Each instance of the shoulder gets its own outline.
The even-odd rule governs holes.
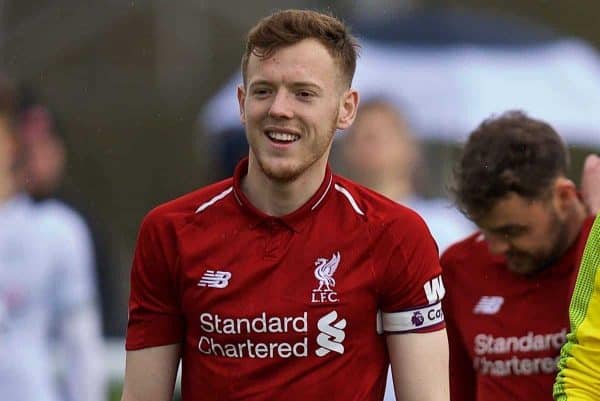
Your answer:
[[[589,216],[585,219],[581,227],[580,232],[576,241],[575,245],[576,249],[575,256],[576,260],[575,265],[579,266],[583,257],[584,252],[588,243],[592,243],[593,241],[597,241],[600,236],[600,214]]]
[[[146,214],[142,222],[142,230],[152,227],[161,229],[166,227],[175,228],[190,221],[201,211],[208,211],[211,213],[203,213],[203,216],[214,214],[219,212],[223,206],[231,203],[227,202],[229,197],[233,197],[233,180],[230,178],[225,180],[206,186],[164,203],[159,205]]]
[[[335,175],[335,189],[339,198],[341,203],[346,203],[348,208],[353,209],[356,214],[360,215],[365,222],[375,225],[405,224],[416,225],[424,225],[423,220],[416,212],[411,209],[372,190],[343,177]]]
[[[598,235],[600,231],[599,229],[600,225],[600,214],[595,215],[591,215],[587,217],[584,221],[582,225],[581,232],[586,239],[593,233],[594,235]]]
[[[472,265],[474,260],[485,258],[489,255],[487,244],[483,236],[480,232],[475,232],[464,239],[452,245],[441,255],[440,260],[444,275],[456,275],[460,270],[465,271],[468,267]]]
[[[466,237],[475,230],[474,225],[447,199],[438,198],[430,199],[415,198],[408,200],[407,205],[412,208],[424,219],[432,234],[436,240],[442,251],[455,242]]]
[[[48,199],[34,205],[34,212],[42,229],[46,230],[54,237],[88,238],[89,234],[89,229],[83,217],[74,209],[62,201],[54,199]]]

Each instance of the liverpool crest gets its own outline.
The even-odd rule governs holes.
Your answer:
[[[337,292],[333,289],[336,284],[335,278],[333,276],[338,267],[341,258],[339,252],[335,252],[330,259],[324,258],[318,258],[315,262],[314,276],[318,281],[317,288],[313,289],[312,294],[312,303],[333,302],[338,302]]]

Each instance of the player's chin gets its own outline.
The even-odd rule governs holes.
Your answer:
[[[538,265],[531,260],[523,260],[521,257],[520,260],[511,260],[509,259],[507,264],[509,269],[510,270],[515,273],[526,275],[535,273],[538,269]]]
[[[303,170],[302,166],[298,163],[292,160],[288,160],[277,158],[265,160],[261,164],[263,170],[268,177],[273,180],[283,182],[292,181],[300,176]]]

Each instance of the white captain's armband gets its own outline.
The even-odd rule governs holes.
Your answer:
[[[388,313],[381,312],[378,321],[378,332],[397,333],[401,333],[410,332],[437,325],[444,322],[444,318],[441,301],[437,303],[420,308],[404,311]]]

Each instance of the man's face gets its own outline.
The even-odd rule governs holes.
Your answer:
[[[344,139],[343,150],[345,159],[354,176],[360,181],[375,181],[384,176],[393,175],[403,177],[410,177],[417,158],[417,151],[407,124],[398,117],[392,114],[391,110],[381,107],[373,106],[358,112],[356,120]]]
[[[53,195],[62,182],[66,160],[64,145],[52,131],[53,127],[47,110],[39,105],[28,111],[26,119],[21,123],[20,130],[25,158],[24,171],[28,192],[34,196],[42,198]]]
[[[270,179],[284,182],[296,179],[305,172],[311,170],[320,170],[326,163],[335,130],[347,128],[352,122],[358,98],[356,92],[343,87],[339,68],[325,47],[316,40],[307,39],[295,44],[277,49],[268,59],[260,59],[254,55],[250,55],[246,75],[246,85],[237,89],[242,120],[250,147],[250,169],[256,162],[264,175]]]
[[[0,175],[11,174],[14,166],[16,155],[16,144],[9,124],[5,118],[0,116]]]
[[[476,222],[484,235],[491,252],[505,256],[509,270],[522,274],[531,274],[543,269],[563,254],[567,240],[567,225],[566,218],[561,218],[552,200],[547,199],[530,200],[513,193],[497,202],[490,212]]]

